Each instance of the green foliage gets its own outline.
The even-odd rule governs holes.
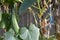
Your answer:
[[[14,5],[15,0],[4,0],[4,4],[8,4],[11,5],[12,8]]]
[[[45,40],[45,38],[43,38],[43,37],[42,35],[39,39],[40,33],[39,28],[38,28],[33,24],[30,25],[29,28],[24,27],[20,28],[19,27],[15,13],[16,12],[10,13],[12,14],[8,13],[2,13],[4,12],[1,13],[0,11],[0,26],[3,26],[1,27],[5,26],[6,31],[3,38],[4,39],[0,38],[0,40],[4,40],[2,39],[7,40]],[[40,5],[40,1],[42,0],[22,0],[24,1],[20,0],[21,4],[22,3],[19,9],[19,12],[20,14],[26,10],[34,4],[34,2],[38,2],[38,6],[39,12],[40,15],[38,16],[40,16],[44,14],[42,13],[46,11],[45,10],[44,6],[41,10]],[[6,6],[7,4],[7,8],[10,4],[10,7],[11,5],[14,10],[14,4],[16,1],[20,1],[18,0],[4,0],[3,5],[5,5]],[[50,39],[46,39],[48,40],[56,40],[53,38],[48,38]],[[18,4],[17,3],[17,5],[18,5]],[[5,10],[6,12],[6,9]],[[38,13],[37,12],[37,14],[38,14]],[[11,28],[13,29],[10,29]],[[20,31],[19,32],[19,30],[20,30]]]
[[[8,31],[11,26],[11,15],[8,13],[3,13],[2,16],[2,22],[6,23],[5,24],[6,30]]]
[[[13,27],[16,33],[18,33],[19,29],[19,28],[16,17],[15,13],[13,13],[12,16],[12,21]]]
[[[29,27],[29,29],[28,29],[24,27],[21,29],[20,33],[20,37],[24,40],[39,40],[39,29],[33,24],[32,23]]]
[[[16,36],[15,32],[14,32],[14,30],[12,29],[9,30],[9,31],[4,34],[4,40],[18,40],[19,39],[20,40],[18,37],[18,36],[20,36],[21,39],[23,39],[23,40],[39,40],[39,29],[34,24],[31,24],[28,30],[26,27],[24,27],[20,29],[20,33],[18,32],[18,34],[17,34],[18,36]],[[18,34],[19,34],[19,35]]]
[[[14,37],[15,33],[11,28],[9,31],[4,34],[4,40],[19,40]]]
[[[4,39],[0,37],[0,40],[2,40]]]

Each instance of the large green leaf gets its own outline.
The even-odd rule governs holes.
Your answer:
[[[24,0],[19,9],[19,13],[20,13],[24,12],[27,8],[33,5],[36,0]]]
[[[11,29],[3,35],[5,36],[4,39],[5,40],[18,40],[18,39],[14,37],[14,33],[15,34],[13,30]]]
[[[20,37],[24,40],[39,40],[39,29],[33,24],[32,23],[29,27],[29,29],[28,29],[24,27],[21,29],[20,33]]]

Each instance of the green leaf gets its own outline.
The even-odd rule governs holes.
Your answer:
[[[24,40],[38,40],[39,38],[39,29],[33,24],[32,23],[29,27],[29,29],[28,29],[24,27],[20,30],[20,37]]]
[[[11,29],[3,35],[5,36],[4,39],[5,40],[16,40],[14,36],[14,31]]]
[[[24,0],[19,9],[19,13],[20,13],[24,12],[27,8],[33,5],[36,0]]]

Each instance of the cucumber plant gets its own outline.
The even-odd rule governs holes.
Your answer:
[[[47,0],[47,3],[46,3],[46,0],[43,1],[42,0],[1,0],[0,4],[1,3],[1,6],[0,6],[0,26],[4,26],[4,28],[2,27],[2,29],[5,29],[4,31],[6,32],[3,35],[2,37],[0,37],[1,40],[45,40],[45,38],[43,36],[41,36],[41,34],[40,34],[40,28],[36,27],[34,24],[30,24],[29,28],[26,27],[23,27],[21,28],[21,27],[19,27],[17,19],[16,14],[18,14],[19,13],[21,15],[21,13],[23,13],[25,10],[30,9],[34,13],[32,9],[33,7],[36,8],[38,11],[37,15],[39,19],[41,19],[41,18],[44,12],[47,10],[48,6],[50,0]],[[18,4],[17,4],[17,2],[20,2],[21,3],[21,6],[20,7],[17,7]],[[55,37],[52,37],[53,38],[47,39],[47,40],[54,40]],[[41,20],[39,20],[39,26],[41,26]],[[18,12],[16,12],[16,9],[18,10]],[[41,4],[41,2],[44,4],[40,5]],[[36,6],[33,4],[36,3]],[[35,18],[35,21],[37,20],[38,21],[36,18]],[[35,17],[36,15],[33,15]],[[16,6],[16,7],[15,7]],[[31,8],[31,9],[30,8]],[[19,10],[18,9],[19,9]],[[7,11],[8,11],[8,12]],[[35,13],[36,14],[36,13]],[[18,15],[19,16],[19,15]]]

